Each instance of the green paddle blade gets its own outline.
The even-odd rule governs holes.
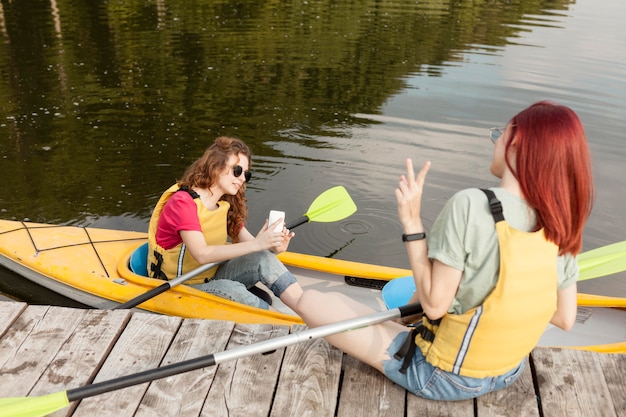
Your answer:
[[[337,186],[327,190],[318,196],[313,202],[305,215],[310,221],[321,222],[333,222],[344,219],[355,213],[357,208],[347,191],[343,186]]]
[[[579,281],[585,280],[617,273],[626,270],[626,241],[616,243],[582,253],[578,256],[578,263],[580,271],[579,277]]]
[[[0,416],[21,417],[36,417],[48,415],[69,405],[69,402],[65,391],[38,397],[34,397],[0,398]]]

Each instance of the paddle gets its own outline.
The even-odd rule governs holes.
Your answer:
[[[377,312],[371,314],[310,329],[280,337],[196,358],[145,371],[87,385],[81,387],[39,397],[0,398],[0,415],[30,417],[43,416],[68,406],[70,402],[163,378],[237,359],[255,354],[268,352],[304,341],[323,337],[376,324],[393,319],[415,315],[423,311],[419,304],[411,304],[385,311]]]
[[[626,270],[626,240],[585,252],[580,254],[578,258],[578,263],[580,271],[578,281],[596,278],[601,276],[614,274]],[[409,301],[415,289],[415,284],[412,276],[405,276],[385,282],[382,288],[382,297],[385,304],[388,308],[392,308],[398,305],[403,305]]]
[[[578,281],[586,280],[613,274],[626,270],[626,241],[616,243],[591,250],[580,254],[578,258],[578,263],[580,272]]]
[[[310,206],[306,214],[287,225],[288,230],[310,221],[321,222],[334,222],[348,217],[356,212],[357,208],[355,204],[343,186],[337,186],[325,191],[316,198]]]
[[[356,212],[357,208],[347,191],[343,186],[336,186],[325,191],[321,194],[312,202],[307,211],[303,216],[286,225],[287,229],[292,229],[310,221],[317,222],[332,222],[344,219]],[[218,263],[209,263],[199,267],[148,291],[122,304],[116,306],[112,309],[127,309],[132,308],[188,280],[220,264]]]

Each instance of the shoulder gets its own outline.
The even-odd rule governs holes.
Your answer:
[[[489,205],[489,201],[486,193],[479,188],[471,188],[462,190],[456,193],[451,199],[455,205],[465,207],[469,210],[490,213]],[[525,201],[518,196],[514,195],[502,188],[495,187],[486,188],[493,192],[504,208],[505,218],[507,213],[517,215],[517,212],[528,214],[529,207]]]
[[[456,213],[458,214],[463,213],[468,214],[473,211],[478,210],[483,211],[488,210],[488,201],[484,192],[477,188],[469,188],[456,192],[445,204],[444,211]]]
[[[467,188],[469,189],[464,189],[457,192],[453,195],[451,199],[458,201],[461,203],[468,203],[478,201],[487,201],[486,194],[479,188]]]
[[[174,192],[171,197],[169,201],[188,203],[190,203],[191,202],[195,204],[194,197],[188,192],[181,190],[180,191]]]
[[[174,192],[170,197],[166,204],[165,203],[164,211],[181,210],[187,210],[192,209],[195,211],[197,206],[196,202],[190,194],[186,192]]]
[[[559,282],[558,286],[559,290],[564,289],[576,283],[578,279],[579,275],[578,257],[570,254],[560,255],[557,259],[558,263],[559,278]]]

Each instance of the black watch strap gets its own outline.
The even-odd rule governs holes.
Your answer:
[[[406,234],[402,234],[402,240],[403,242],[407,242],[419,240],[422,240],[426,238],[426,234],[427,233],[423,232],[422,233]]]

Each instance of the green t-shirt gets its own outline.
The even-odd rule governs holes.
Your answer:
[[[447,202],[434,224],[428,238],[428,256],[454,268],[464,272],[457,292],[448,313],[460,314],[481,304],[495,286],[499,272],[499,246],[494,221],[490,211],[486,195],[480,189],[465,189],[457,193]],[[505,220],[515,229],[529,231],[533,230],[535,223],[535,213],[522,199],[501,188],[491,188],[502,203]],[[577,258],[568,254],[557,258],[558,276],[558,289],[564,289],[575,283],[578,277]]]

